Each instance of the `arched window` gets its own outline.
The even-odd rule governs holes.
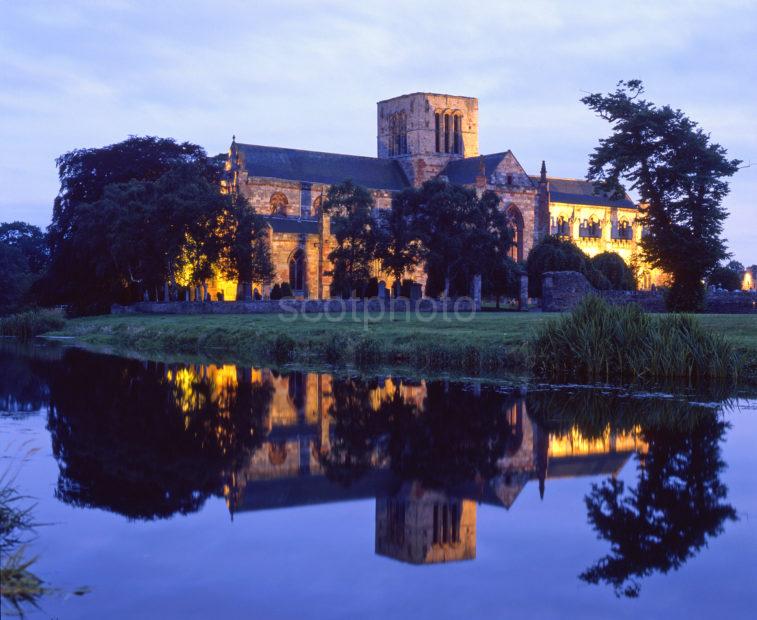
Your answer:
[[[390,116],[389,125],[389,137],[388,146],[389,156],[403,155],[407,154],[407,122],[405,112],[398,112]]]
[[[304,271],[304,253],[300,248],[291,256],[289,263],[289,279],[290,285],[293,290],[300,291],[304,289],[305,276]]]
[[[315,218],[319,217],[321,212],[322,204],[322,196],[318,195],[315,199],[311,208],[311,216]]]
[[[593,215],[591,218],[583,220],[579,228],[579,236],[585,238],[601,238],[602,233],[600,224],[596,218]]]
[[[441,136],[442,128],[442,116],[441,112],[435,112],[435,152],[441,152],[442,140]]]
[[[286,217],[288,210],[288,201],[285,195],[280,192],[276,192],[271,196],[270,203],[270,214],[273,216],[277,216]]]
[[[458,154],[462,154],[462,132],[461,128],[462,124],[462,119],[461,115],[457,114],[453,117],[454,119],[453,129],[454,131],[453,148],[453,153]]]
[[[516,261],[523,261],[523,230],[524,226],[522,214],[516,206],[510,205],[507,209],[506,213],[508,226],[512,236],[512,244],[509,250],[509,254],[512,259]]]
[[[451,117],[449,113],[444,114],[444,152],[449,154],[451,146],[452,130],[451,121]]]
[[[570,225],[568,221],[562,216],[558,216],[556,224],[556,235],[562,237],[570,237]]]
[[[618,224],[618,239],[631,240],[633,237],[633,232],[631,224],[626,220],[621,220]]]

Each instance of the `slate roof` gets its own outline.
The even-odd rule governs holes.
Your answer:
[[[295,218],[277,217],[267,217],[266,219],[274,232],[279,233],[308,234],[318,234],[318,222],[315,220],[311,220]]]
[[[488,180],[509,152],[509,151],[504,152],[486,155],[479,157],[472,157],[454,160],[450,161],[440,174],[447,177],[451,183],[462,185],[467,185],[474,184],[479,171],[481,157],[484,161],[485,175]]]
[[[316,183],[337,184],[349,179],[355,183],[371,189],[398,191],[406,188],[410,185],[400,165],[394,160],[274,147],[236,143],[237,149],[241,155],[242,163],[249,176],[272,178]]]
[[[618,200],[611,199],[605,193],[595,194],[595,185],[591,182],[581,179],[568,179],[548,177],[550,192],[550,201],[563,203],[626,208],[635,208],[636,206],[628,195],[624,199]],[[530,177],[534,182],[538,183],[539,176]]]

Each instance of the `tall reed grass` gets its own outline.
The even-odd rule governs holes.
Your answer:
[[[695,317],[681,314],[659,315],[646,314],[638,305],[612,306],[596,296],[588,296],[571,313],[546,323],[537,332],[532,344],[533,369],[538,375],[583,381],[662,380],[684,379],[691,383],[710,380],[736,380],[739,364],[738,356],[732,346],[721,336],[706,331]]]
[[[55,309],[34,309],[0,318],[0,335],[5,336],[13,336],[23,340],[28,340],[37,335],[45,332],[63,328],[65,322],[62,311]]]

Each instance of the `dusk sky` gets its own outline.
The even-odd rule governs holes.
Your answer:
[[[586,92],[612,90],[619,79],[642,78],[650,100],[682,108],[735,157],[753,163],[733,176],[725,205],[731,213],[724,231],[735,258],[747,264],[757,263],[757,15],[757,2],[456,2],[215,2],[110,0],[97,2],[0,0],[0,221],[23,220],[46,227],[58,186],[54,158],[71,149],[116,143],[131,134],[166,136],[198,143],[212,155],[226,150],[234,133],[241,142],[375,156],[376,101],[405,93],[426,91],[478,97],[481,153],[511,150],[530,173],[537,173],[543,158],[552,176],[584,177],[589,153],[610,128],[578,101]]]

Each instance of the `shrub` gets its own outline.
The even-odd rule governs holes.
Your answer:
[[[284,282],[281,286],[281,297],[284,298],[289,298],[293,296],[292,290],[289,282]]]
[[[573,242],[552,236],[548,236],[533,248],[529,254],[526,264],[526,268],[529,279],[529,297],[541,297],[542,292],[541,287],[542,273],[549,271],[576,271],[586,274],[587,257]]]
[[[738,272],[728,267],[716,267],[709,276],[708,281],[709,284],[729,291],[738,290],[741,288],[741,274]]]
[[[7,336],[14,336],[18,338],[26,340],[40,334],[62,328],[65,323],[62,311],[55,309],[35,309],[1,318],[0,321],[0,335]]]
[[[732,347],[721,337],[705,331],[694,317],[683,315],[654,316],[644,313],[638,305],[612,306],[594,296],[587,296],[571,313],[546,323],[538,332],[532,344],[533,369],[539,375],[588,381],[620,381],[626,379],[685,379],[689,381],[715,379],[736,379],[738,367],[738,359]]]
[[[365,290],[365,298],[371,299],[378,297],[378,279],[375,277],[371,277],[368,281]]]
[[[282,298],[282,294],[281,287],[277,282],[272,288],[270,294],[270,299],[273,300],[279,300]]]
[[[633,272],[619,255],[613,252],[603,252],[589,259],[589,264],[593,269],[604,277],[609,282],[609,288],[616,290],[635,290],[636,284]]]

